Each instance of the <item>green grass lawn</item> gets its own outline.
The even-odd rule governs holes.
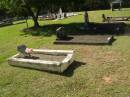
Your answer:
[[[116,41],[110,46],[99,46],[77,45],[54,45],[53,43],[56,38],[54,34],[47,36],[39,35],[41,36],[33,36],[29,34],[23,34],[22,29],[26,28],[26,24],[24,23],[20,24],[3,27],[0,28],[0,97],[129,97],[130,95],[130,36],[116,36]],[[37,48],[60,49],[71,49],[75,50],[75,60],[78,61],[72,65],[64,74],[57,74],[34,70],[15,67],[9,66],[7,60],[12,55],[16,54],[16,47],[20,44],[25,44],[30,47]],[[110,16],[116,16],[120,15],[121,16],[125,15],[126,16],[130,16],[130,9],[124,9],[121,12],[117,11],[113,12],[109,10],[97,11],[93,11],[89,12],[90,20],[92,22],[101,22],[101,14],[104,13]],[[62,20],[56,21],[40,21],[40,25],[62,24],[81,23],[83,22],[83,15],[79,15]],[[30,19],[28,22],[30,27],[34,24]],[[128,21],[127,24],[130,24]]]

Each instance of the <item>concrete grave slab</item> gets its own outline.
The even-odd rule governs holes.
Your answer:
[[[61,40],[55,39],[57,40],[53,43],[56,44],[79,44],[94,45],[107,45],[111,44],[113,40],[113,36],[111,35],[72,35],[68,36],[71,37],[67,39],[69,40]]]
[[[34,49],[32,55],[32,57],[28,58],[27,58],[23,56],[19,53],[15,55],[8,59],[8,63],[13,66],[15,66],[29,68],[41,70],[43,70],[57,72],[61,73],[65,71],[73,61],[73,57],[74,51],[72,50],[55,50],[39,49]]]

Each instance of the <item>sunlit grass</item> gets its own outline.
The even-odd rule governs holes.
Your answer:
[[[27,24],[23,23],[24,24],[19,24],[10,26],[2,27],[0,29],[0,97],[88,97],[129,97],[130,95],[130,48],[130,36],[118,36],[112,46],[98,46],[76,45],[54,45],[53,43],[55,39],[55,35],[47,36],[33,36],[29,34],[24,34],[21,30],[25,29]],[[55,74],[42,71],[33,70],[14,67],[9,66],[7,62],[7,58],[17,53],[16,52],[16,47],[20,44],[25,44],[30,47],[37,48],[60,49],[71,49],[75,50],[75,59],[79,64],[73,64],[75,68],[71,68],[62,75]],[[117,11],[113,12],[109,10],[97,11],[93,11],[89,12],[90,20],[92,22],[102,22],[101,14],[105,13],[107,15],[113,16],[124,15],[129,16],[130,9],[125,9],[121,12]],[[45,25],[58,24],[81,23],[83,22],[83,15],[79,15],[62,20],[56,21],[49,21],[51,20],[43,21],[39,21],[41,26]],[[33,21],[28,19],[29,27],[33,27]],[[105,80],[105,78],[109,78],[111,80]],[[85,64],[80,64],[81,62]],[[127,23],[130,24],[130,22]]]

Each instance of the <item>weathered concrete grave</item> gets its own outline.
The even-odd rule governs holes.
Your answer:
[[[67,39],[63,40],[55,39],[57,40],[53,43],[56,44],[79,44],[94,45],[109,45],[110,44],[111,45],[113,41],[113,36],[111,35],[69,35],[68,37],[68,41]]]
[[[35,69],[41,70],[52,71],[61,73],[65,71],[73,61],[73,57],[74,51],[72,50],[52,50],[38,49],[34,49],[31,57],[25,57],[19,53],[15,55],[8,59],[8,63],[13,66],[23,67]]]

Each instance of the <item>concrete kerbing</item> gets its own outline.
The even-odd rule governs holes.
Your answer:
[[[65,58],[63,60],[59,61],[54,61],[48,60],[50,61],[37,59],[33,60],[35,59],[31,59],[19,58],[20,53],[19,55],[19,53],[15,55],[8,59],[8,63],[13,66],[22,67],[30,68],[35,69],[41,70],[52,71],[61,73],[65,71],[73,61],[73,57],[74,51],[72,50],[55,50],[39,49],[34,49],[33,51],[34,55],[35,53],[39,53],[44,55],[46,52],[46,54],[59,55],[65,55]]]

